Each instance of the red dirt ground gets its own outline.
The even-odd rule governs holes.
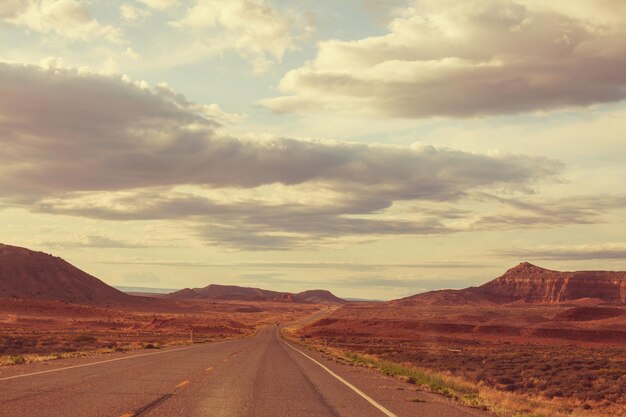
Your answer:
[[[585,405],[608,416],[616,410],[626,410],[626,306],[606,305],[581,306],[576,303],[565,303],[545,305],[520,303],[503,305],[467,305],[461,306],[405,305],[391,303],[353,303],[340,308],[328,317],[304,327],[297,333],[302,339],[343,350],[368,354],[384,359],[459,376],[479,385],[483,384],[503,391],[533,396],[541,396],[551,401],[559,401],[575,409]]]
[[[106,307],[71,304],[57,301],[0,299],[0,358],[19,355],[34,354],[42,355],[103,349],[125,349],[145,345],[156,346],[189,342],[192,329],[195,342],[232,337],[242,337],[250,334],[262,325],[302,319],[322,307],[318,305],[259,302],[205,301],[168,302],[163,304],[156,303],[139,308],[127,307]]]

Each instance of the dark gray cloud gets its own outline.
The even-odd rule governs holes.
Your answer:
[[[134,83],[125,79],[72,70],[0,63],[0,202],[36,211],[111,220],[140,220],[173,219],[188,222],[196,234],[209,243],[250,250],[286,249],[345,236],[428,235],[455,232],[443,222],[464,216],[466,211],[445,204],[459,201],[478,189],[524,190],[559,173],[563,164],[550,159],[509,154],[487,155],[428,146],[412,147],[377,145],[331,141],[306,141],[287,138],[265,139],[245,139],[232,136],[210,116],[205,106],[194,104],[165,86],[150,88],[144,83]],[[297,191],[300,185],[316,190],[322,197],[314,205],[286,196],[274,202],[253,197],[261,186],[280,186]],[[378,216],[401,201],[422,201],[442,203],[439,208],[417,209],[413,215],[398,218]],[[248,197],[234,199],[211,197],[212,191],[232,189],[249,192]],[[179,191],[179,187],[196,187],[195,192]]]
[[[142,243],[137,243],[125,241],[97,235],[90,235],[86,236],[82,236],[71,240],[70,239],[53,241],[46,241],[41,243],[41,246],[44,246],[54,248],[138,248],[161,247],[158,245],[150,245]]]
[[[343,191],[354,190],[357,196],[367,189],[389,199],[422,199],[443,200],[457,198],[467,189],[501,183],[523,184],[555,174],[561,165],[553,160],[515,155],[491,156],[431,147],[413,148],[333,142],[309,142],[285,138],[263,141],[245,140],[219,133],[217,124],[202,115],[198,106],[164,88],[150,89],[118,79],[59,69],[44,69],[32,66],[0,64],[0,104],[2,152],[0,174],[2,178],[11,178],[2,195],[52,195],[65,192],[115,190],[188,184],[216,187],[233,187],[250,188],[273,183],[292,185],[315,181]]]
[[[278,213],[268,216],[249,215],[242,219],[230,219],[230,224],[208,225],[198,230],[199,236],[208,241],[214,241],[218,244],[251,250],[278,249],[285,250],[295,248],[307,249],[313,241],[319,244],[332,239],[347,236],[363,236],[372,238],[388,235],[430,235],[450,233],[454,231],[447,228],[434,219],[429,219],[421,222],[382,220],[348,219],[340,215],[328,215],[320,214],[313,216],[308,216],[297,213],[282,212],[282,216]]]
[[[626,260],[626,244],[605,244],[603,245],[565,246],[542,246],[530,248],[518,248],[495,251],[498,255],[521,259],[560,260],[582,261],[591,260]]]
[[[626,208],[626,195],[621,194],[615,195],[585,195],[553,199],[544,198],[540,199],[530,198],[524,200],[515,198],[504,198],[482,193],[476,196],[477,200],[497,202],[510,209],[505,213],[499,214],[488,214],[479,217],[472,227],[481,230],[493,228],[495,229],[510,228],[535,227],[540,226],[553,227],[570,224],[591,224],[603,222],[602,216],[612,211]]]
[[[344,236],[374,237],[388,235],[426,235],[450,233],[454,231],[440,223],[449,216],[458,217],[458,211],[445,208],[440,211],[431,209],[426,210],[414,219],[400,220],[353,218],[349,215],[367,215],[389,207],[392,202],[384,200],[382,196],[373,196],[370,200],[350,198],[336,205],[311,206],[304,204],[265,204],[253,200],[234,203],[221,203],[198,196],[180,193],[156,193],[150,192],[136,192],[132,196],[113,200],[109,206],[100,206],[64,207],[62,200],[59,205],[45,203],[34,205],[33,209],[40,212],[70,215],[109,220],[136,220],[183,219],[194,224],[191,231],[209,244],[248,250],[285,250],[298,247],[303,248]]]
[[[350,271],[374,271],[394,269],[398,268],[406,269],[478,269],[490,266],[483,264],[462,262],[422,263],[359,263],[337,262],[253,262],[231,263],[212,263],[196,261],[168,261],[137,259],[139,260],[117,261],[99,261],[98,263],[104,264],[123,265],[149,265],[179,267],[204,268],[226,268],[236,270],[278,270],[291,269],[296,270],[300,269],[305,270],[317,269],[322,270],[328,269]]]

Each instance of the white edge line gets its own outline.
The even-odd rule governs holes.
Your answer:
[[[204,344],[197,346],[193,346],[175,349],[149,353],[141,354],[112,359],[84,364],[76,365],[60,368],[41,371],[25,374],[16,375],[8,377],[0,378],[0,381],[2,381],[43,374],[62,371],[78,368],[96,365],[118,361],[131,359],[141,357],[162,354],[191,349],[198,348],[203,346],[214,345],[212,344]]]
[[[283,339],[279,337],[287,346],[299,353],[318,365],[335,378],[351,389],[383,413],[389,417],[398,417],[396,415],[377,402],[359,389],[335,373],[327,367],[310,356],[289,344]]]

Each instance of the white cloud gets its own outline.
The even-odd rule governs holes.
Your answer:
[[[295,32],[307,32],[310,28],[308,23],[302,27],[295,27],[297,16],[293,14],[276,10],[264,0],[233,0],[225,2],[218,0],[197,0],[196,4],[190,8],[182,19],[169,23],[174,27],[182,30],[193,31],[199,36],[201,41],[207,45],[213,50],[234,49],[244,58],[250,61],[255,73],[262,73],[274,62],[281,60],[286,51],[295,47],[298,41],[298,36]]]
[[[229,113],[225,111],[216,103],[206,104],[200,104],[188,101],[184,96],[171,89],[167,83],[160,83],[154,88],[161,96],[170,98],[174,102],[182,103],[187,109],[209,119],[217,121],[221,123],[238,123],[245,120],[246,116],[241,114]]]
[[[286,74],[278,86],[285,95],[264,100],[263,104],[276,112],[309,111],[321,109],[398,117],[454,116],[458,117],[543,110],[622,100],[626,97],[626,72],[618,70],[626,65],[626,8],[620,0],[605,0],[584,6],[578,1],[544,2],[533,0],[416,0],[400,10],[388,26],[389,34],[352,41],[330,40],[319,43],[319,52],[314,60]]]
[[[112,42],[120,42],[120,33],[118,29],[109,25],[103,25],[93,18],[81,2],[74,0],[27,0],[25,1],[11,1],[0,6],[0,17],[4,23],[20,27],[43,34],[54,34],[68,39],[86,41],[98,39],[105,39]]]

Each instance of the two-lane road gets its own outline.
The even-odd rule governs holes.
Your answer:
[[[366,369],[339,365],[317,353],[287,343],[280,338],[276,327],[268,327],[251,338],[132,355],[126,354],[48,362],[44,364],[8,367],[0,370],[0,416],[57,417],[185,416],[238,417],[393,417],[447,417],[484,416],[489,414],[453,404],[438,396],[417,391],[408,385]]]

